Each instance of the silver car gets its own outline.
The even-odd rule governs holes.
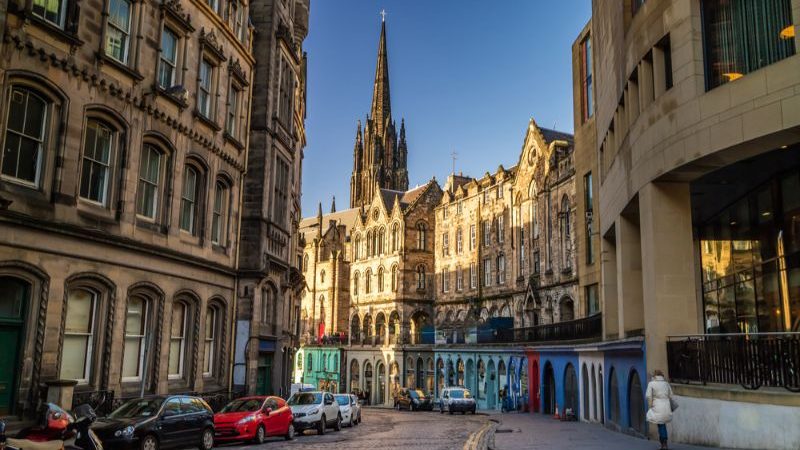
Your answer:
[[[362,420],[362,406],[361,402],[356,395],[350,394],[351,403],[351,407],[353,412],[352,415],[354,419],[354,422],[357,426]]]
[[[475,415],[476,410],[476,402],[469,390],[463,387],[447,387],[442,392],[439,402],[440,413],[442,414],[446,411],[451,414],[455,411],[460,411],[464,415],[468,411]]]

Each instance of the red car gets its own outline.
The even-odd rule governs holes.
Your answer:
[[[292,411],[282,398],[270,396],[255,396],[242,398],[234,400],[227,405],[218,413],[214,415],[215,443],[238,441],[251,441],[261,444],[269,436],[282,436],[289,440],[293,439],[295,434]]]

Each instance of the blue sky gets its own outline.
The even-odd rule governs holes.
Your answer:
[[[335,194],[338,210],[348,208],[352,156],[357,120],[364,119],[370,107],[380,27],[380,11],[385,8],[393,119],[398,123],[405,117],[409,153],[408,158],[410,188],[436,176],[441,185],[452,168],[451,152],[457,152],[456,170],[475,177],[496,169],[500,163],[509,168],[517,162],[528,121],[532,116],[540,126],[572,132],[571,44],[590,17],[590,0],[562,0],[557,2],[527,0],[312,0],[309,33],[304,45],[308,55],[307,143],[303,174],[303,217],[315,215],[320,200],[326,213]]]

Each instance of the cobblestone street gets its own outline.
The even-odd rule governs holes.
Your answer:
[[[298,436],[294,441],[286,441],[281,438],[273,438],[261,446],[251,445],[235,445],[220,447],[227,449],[278,449],[282,448],[299,449],[405,449],[460,450],[471,434],[479,429],[489,418],[485,415],[441,415],[437,412],[397,412],[389,409],[365,408],[363,412],[363,423],[352,428],[344,428],[339,433],[329,429],[324,436],[319,436],[313,431],[306,431],[306,435]]]

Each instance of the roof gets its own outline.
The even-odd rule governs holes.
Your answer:
[[[429,184],[430,183],[425,184],[406,191],[400,191],[388,189],[382,189],[380,190],[382,198],[387,209],[389,210],[393,209],[395,197],[399,198],[401,207],[403,209],[412,204],[424,193]]]
[[[332,220],[345,226],[348,231],[353,227],[359,215],[359,208],[352,208],[322,215],[322,222],[324,229],[321,231],[326,233],[328,225]],[[318,225],[318,217],[315,216],[302,219],[299,224],[299,232],[304,235],[307,233],[312,232],[316,233]]]
[[[564,140],[572,144],[574,139],[573,135],[568,133],[546,128],[540,128],[541,133],[546,142],[551,142],[555,140]]]

